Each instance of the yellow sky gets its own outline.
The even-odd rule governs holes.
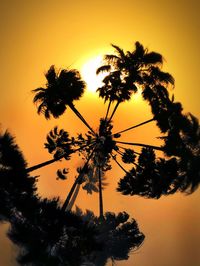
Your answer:
[[[125,50],[132,49],[134,42],[139,41],[150,49],[161,53],[166,61],[163,69],[168,71],[175,77],[176,85],[174,92],[176,100],[182,102],[186,112],[190,111],[195,115],[200,117],[199,101],[200,97],[199,52],[199,29],[200,23],[199,19],[200,3],[196,0],[169,1],[163,0],[158,1],[112,0],[93,1],[89,0],[82,1],[28,0],[1,0],[0,5],[0,33],[1,41],[0,57],[1,61],[0,80],[0,122],[3,129],[9,128],[16,137],[17,141],[30,165],[50,158],[43,146],[47,132],[56,125],[63,127],[74,134],[83,130],[82,125],[69,110],[58,120],[45,121],[43,117],[37,115],[36,110],[32,103],[32,97],[31,90],[45,84],[44,73],[53,63],[58,67],[68,67],[81,69],[84,63],[94,57],[111,51],[110,43],[117,44]],[[105,209],[112,211],[120,211],[125,210],[138,220],[140,226],[147,238],[141,250],[128,261],[116,265],[155,266],[196,266],[200,264],[199,246],[200,230],[197,220],[200,220],[200,211],[196,208],[200,201],[199,191],[189,197],[185,197],[178,195],[156,201],[121,196],[114,192],[118,180],[122,173],[115,167],[108,177],[109,186],[104,193]],[[120,107],[116,116],[116,128],[120,129],[149,118],[148,108],[142,104],[131,102]],[[65,183],[55,181],[55,165],[37,172],[40,176],[39,189],[44,196],[55,196],[60,195],[63,199],[70,184],[70,180]],[[87,94],[82,100],[76,103],[77,107],[86,118],[94,127],[98,127],[98,120],[102,114],[104,104],[91,94]],[[92,198],[81,192],[77,202],[80,207],[97,209],[97,195]],[[13,266],[9,255],[3,256],[1,251],[0,258],[0,265]],[[146,131],[135,131],[134,138],[147,138]],[[148,139],[159,133],[150,126]],[[78,163],[72,162],[70,166],[73,174]]]

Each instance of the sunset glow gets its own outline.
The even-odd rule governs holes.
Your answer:
[[[96,75],[96,69],[102,65],[103,63],[103,56],[99,55],[98,55],[86,60],[86,62],[82,65],[81,69],[81,73],[84,81],[86,82],[87,86],[87,90],[90,92],[95,93],[97,88],[101,86],[102,82],[101,83],[103,76],[106,74],[102,74]]]
[[[45,87],[46,80],[44,75],[52,64],[57,69],[77,69],[87,85],[83,97],[79,100],[74,101],[74,105],[80,112],[91,127],[97,132],[100,118],[105,116],[109,103],[98,97],[97,88],[102,87],[102,80],[107,73],[96,75],[97,68],[103,65],[103,55],[112,54],[114,49],[111,44],[117,45],[125,51],[133,51],[135,42],[139,41],[150,51],[154,51],[162,54],[164,58],[163,71],[171,74],[175,79],[175,89],[169,89],[170,95],[174,94],[175,102],[181,102],[184,113],[190,112],[200,119],[200,91],[199,58],[200,22],[199,17],[200,1],[162,1],[129,1],[73,1],[17,1],[12,1],[0,1],[1,42],[0,123],[2,132],[8,130],[14,136],[26,160],[29,167],[54,158],[44,147],[47,133],[56,126],[69,132],[71,137],[82,132],[87,132],[87,128],[68,106],[63,115],[58,119],[53,118],[46,120],[42,115],[38,115],[33,100],[34,95],[31,91],[40,87]],[[147,237],[144,244],[138,252],[132,253],[127,261],[117,261],[116,266],[195,266],[200,265],[199,241],[200,237],[200,211],[198,207],[200,200],[200,189],[190,196],[186,197],[179,193],[156,200],[143,198],[135,196],[125,196],[116,191],[117,184],[124,173],[114,161],[111,170],[106,175],[108,186],[103,190],[104,206],[105,211],[119,212],[126,211],[137,220],[142,230]],[[58,197],[64,201],[77,175],[76,169],[83,163],[82,157],[77,155],[67,162],[59,161],[50,166],[34,172],[33,176],[38,176],[38,192],[40,196],[49,198]],[[117,110],[113,119],[113,133],[143,122],[152,118],[149,103],[143,99],[140,90],[130,100],[122,103]],[[161,134],[154,121],[126,132],[122,135],[121,140],[126,141],[148,143],[152,145],[159,145],[162,140],[158,138]],[[6,235],[7,230],[7,224],[0,227],[0,244],[1,248],[0,265],[11,266],[16,265],[16,247],[8,239]],[[84,210],[88,209],[98,213],[98,193],[88,194],[81,188],[75,204]],[[71,168],[67,180],[56,180],[56,170],[62,167]],[[110,105],[110,116],[115,106],[115,102]],[[110,260],[106,266],[112,265]]]

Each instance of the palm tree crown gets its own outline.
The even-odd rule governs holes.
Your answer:
[[[82,95],[83,95],[85,87],[85,83],[81,79],[79,72],[76,70],[68,70],[64,69],[57,72],[53,64],[49,69],[45,75],[47,82],[45,88],[38,88],[32,91],[36,93],[33,102],[38,104],[38,114],[44,114],[46,119],[50,119],[51,115],[55,118],[57,118],[65,112],[67,105],[72,105],[74,100],[79,100]]]
[[[105,58],[105,62],[106,64],[98,68],[96,73],[107,72],[107,76],[103,80],[104,85],[96,90],[99,92],[99,96],[103,98],[105,102],[109,100],[109,104],[108,109],[110,108],[110,103],[117,101],[116,106],[110,118],[112,118],[119,104],[120,103],[125,101],[130,100],[132,94],[137,92],[139,88],[143,91],[148,89],[153,92],[154,92],[156,86],[162,86],[170,84],[174,84],[174,80],[172,76],[168,73],[162,72],[160,68],[163,62],[163,56],[155,52],[150,52],[146,49],[138,42],[135,43],[135,48],[132,52],[128,51],[126,53],[119,47],[115,45],[112,45],[115,50],[116,54],[106,55]]]

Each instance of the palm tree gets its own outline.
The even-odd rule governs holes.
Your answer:
[[[105,56],[105,65],[97,69],[97,74],[106,70],[107,75],[103,80],[103,87],[96,89],[100,97],[104,99],[104,103],[108,102],[105,117],[100,119],[100,124],[96,133],[74,106],[74,100],[79,100],[84,91],[85,85],[77,70],[64,70],[57,71],[52,65],[46,74],[47,83],[45,87],[34,90],[35,94],[34,101],[38,106],[38,113],[43,114],[47,119],[60,117],[65,111],[68,106],[88,128],[89,132],[84,135],[80,134],[76,137],[70,137],[67,131],[56,127],[48,133],[45,148],[53,155],[53,159],[28,168],[22,154],[9,133],[0,134],[0,219],[10,221],[11,227],[8,236],[22,248],[23,252],[19,259],[20,264],[43,265],[88,265],[93,262],[97,265],[105,265],[108,258],[117,259],[127,259],[130,250],[138,248],[144,239],[144,235],[140,233],[135,220],[128,221],[129,215],[123,212],[118,215],[110,213],[104,213],[102,192],[105,172],[112,169],[111,164],[112,159],[126,175],[119,180],[117,191],[125,195],[137,195],[147,198],[157,199],[164,195],[170,195],[178,191],[192,194],[198,187],[200,183],[200,129],[198,119],[190,114],[183,114],[182,105],[171,97],[168,88],[174,85],[174,78],[169,74],[160,70],[164,59],[160,54],[149,51],[136,41],[134,50],[125,52],[116,45],[112,45],[117,54]],[[36,193],[35,184],[38,178],[30,177],[27,173],[63,159],[68,160],[75,151],[79,153],[84,161],[83,165],[77,170],[78,174],[63,204],[57,199],[50,200],[39,197]],[[115,133],[112,132],[113,126],[111,121],[120,103],[130,100],[139,88],[142,92],[142,97],[150,106],[153,117],[145,121],[132,125]],[[120,135],[155,121],[160,130],[162,144],[158,146],[132,141],[123,141]],[[72,208],[81,186],[89,193],[99,192],[99,218],[88,210],[86,216],[79,210],[79,214],[73,213]],[[57,169],[57,179],[65,180],[68,169]],[[96,244],[102,250],[96,250]],[[115,104],[113,109],[110,113],[113,102]]]
[[[71,212],[65,213],[62,212],[59,206],[59,200],[54,198],[50,200],[38,198],[38,199],[35,205],[32,209],[31,215],[26,215],[26,212],[21,213],[16,211],[12,213],[12,217],[10,219],[10,227],[8,233],[8,237],[16,244],[20,247],[20,251],[17,260],[20,265],[36,265],[34,266],[43,265],[75,265],[81,265],[85,258],[93,252],[99,250],[99,245],[95,239],[98,234],[93,225],[89,225],[84,216],[77,215]]]
[[[92,253],[90,257],[94,257],[92,265],[105,266],[110,258],[113,262],[116,260],[127,260],[129,256],[130,251],[136,251],[140,247],[143,242],[145,237],[139,230],[137,223],[134,219],[129,219],[129,215],[125,212],[121,212],[117,214],[109,212],[105,213],[103,221],[96,217],[93,212],[87,210],[85,214],[85,218],[90,224],[95,226],[99,233],[97,236],[97,240],[100,244],[103,243],[100,250]],[[78,208],[76,211],[77,214],[83,215],[82,211]],[[83,266],[90,265],[88,260]]]
[[[116,54],[114,55],[106,55],[105,58],[106,65],[103,66],[97,69],[97,74],[103,71],[107,71],[108,75],[103,79],[104,86],[98,89],[99,96],[104,98],[105,103],[109,98],[109,103],[107,111],[108,114],[111,102],[117,101],[114,109],[110,117],[110,121],[111,120],[118,107],[120,103],[130,99],[132,93],[136,93],[139,88],[143,90],[148,85],[156,85],[160,83],[171,83],[175,83],[171,75],[167,73],[162,72],[159,67],[163,62],[163,57],[159,54],[154,52],[150,52],[146,49],[137,41],[135,44],[135,50],[132,52],[125,52],[119,47],[115,45],[112,45],[115,50]]]
[[[186,152],[188,148],[187,142],[191,143],[191,136],[198,137],[192,130],[187,134],[185,128],[190,127],[190,122],[186,116],[182,113],[182,107],[180,103],[174,101],[174,95],[171,99],[167,88],[174,85],[174,78],[168,73],[161,71],[161,67],[163,63],[163,57],[159,54],[154,52],[150,52],[146,49],[137,41],[134,50],[125,52],[118,46],[112,45],[115,50],[116,54],[112,55],[105,55],[105,62],[106,64],[97,69],[97,74],[106,71],[107,75],[103,80],[103,86],[97,89],[99,95],[108,105],[105,118],[100,121],[99,131],[97,133],[93,132],[92,142],[85,149],[82,141],[83,147],[79,145],[81,154],[86,158],[91,154],[91,159],[98,173],[100,217],[103,217],[102,175],[106,168],[111,169],[109,159],[112,158],[125,173],[127,181],[132,177],[122,164],[134,164],[132,172],[136,171],[134,179],[138,186],[138,190],[141,189],[141,193],[150,197],[158,197],[163,194],[167,194],[172,193],[177,185],[168,179],[168,177],[164,178],[163,185],[160,180],[160,176],[166,176],[161,169],[166,169],[167,177],[172,174],[168,168],[172,167],[172,162],[176,162],[173,168],[174,180],[176,180],[177,172],[182,172],[183,177],[186,170],[183,166],[187,158],[193,158],[192,153]],[[40,103],[38,111],[44,113],[48,119],[51,114],[56,117],[63,113],[68,105],[77,115],[81,120],[82,116],[74,108],[73,101],[79,98],[82,94],[74,95],[70,90],[72,86],[76,86],[77,76],[77,72],[64,70],[56,73],[55,68],[52,66],[46,75],[47,81],[47,85],[45,89],[36,89],[36,95],[34,101]],[[112,128],[111,121],[120,103],[129,100],[138,89],[142,89],[142,97],[150,104],[153,117],[145,121],[112,134]],[[141,143],[118,140],[123,133],[149,123],[155,121],[162,133],[166,134],[160,138],[164,140],[164,145],[158,146]],[[67,141],[58,146],[52,133],[48,140],[47,147],[50,152],[54,153],[55,159],[68,158],[73,151],[67,135]],[[84,178],[85,171],[79,173],[63,206],[65,211],[73,195],[75,196]],[[153,155],[157,150],[170,157],[168,161],[161,158],[148,159],[151,150]],[[137,151],[126,148],[130,145],[136,147],[140,147],[141,150]],[[113,102],[117,102],[113,110],[109,117],[110,109]],[[158,189],[154,184],[159,183],[161,187],[165,187],[163,191]],[[91,189],[91,183],[85,182],[84,187]],[[197,161],[191,159],[189,164],[194,163],[196,169]],[[60,108],[53,108],[52,114],[51,102]],[[62,179],[64,178],[63,171],[58,172]],[[50,108],[48,110],[46,102],[49,103]],[[182,136],[187,135],[185,142]],[[77,90],[80,92],[80,82]],[[148,161],[148,165],[142,162]],[[182,155],[187,153],[187,157]],[[150,193],[147,188],[152,190]],[[94,148],[93,153],[90,151]],[[121,162],[117,159],[120,158]]]
[[[34,200],[36,189],[36,183],[37,179],[34,177],[30,177],[26,172],[26,166],[27,164],[22,153],[19,148],[15,141],[14,137],[7,131],[3,132],[5,133],[0,133],[0,191],[1,205],[2,207],[0,213],[1,219],[5,220],[9,220],[11,210],[15,207],[22,211],[22,210],[26,209],[28,204],[31,204],[32,200]]]
[[[36,170],[51,164],[58,161],[67,156],[68,156],[73,153],[78,152],[84,149],[88,146],[90,145],[86,144],[81,147],[74,150],[72,150],[69,152],[63,153],[53,159],[48,160],[44,162],[37,164],[28,168],[26,168],[26,172],[28,173]]]
[[[65,160],[69,160],[71,155],[74,153],[78,152],[82,152],[94,145],[93,144],[94,139],[88,134],[87,133],[85,138],[80,133],[77,138],[72,137],[72,138],[69,137],[69,133],[63,129],[59,130],[57,126],[48,133],[46,138],[46,142],[44,145],[50,154],[53,154],[53,159],[46,161],[28,168],[26,168],[26,173],[31,172],[38,169],[51,164],[64,158]]]
[[[124,170],[125,174],[124,178],[120,179],[117,190],[125,195],[137,195],[149,198],[159,198],[163,195],[171,195],[178,191],[190,194],[194,192],[198,187],[200,183],[200,138],[200,127],[197,118],[190,114],[183,116],[182,123],[177,124],[176,128],[173,123],[170,123],[171,127],[168,131],[167,135],[163,137],[165,143],[162,148],[169,159],[160,158],[156,158],[154,148],[149,146],[143,148],[141,153],[138,158],[138,164],[128,172],[121,167]]]
[[[69,70],[63,69],[59,71],[56,71],[55,67],[52,65],[45,75],[47,81],[45,89],[43,87],[33,90],[34,93],[36,93],[33,102],[38,104],[38,114],[44,114],[45,118],[49,120],[52,115],[55,118],[57,118],[65,112],[67,106],[74,112],[83,123],[87,126],[90,131],[94,133],[93,129],[89,125],[79,112],[75,107],[73,103],[74,100],[79,100],[82,95],[83,95],[85,87],[85,83],[81,79],[79,72],[76,70]]]

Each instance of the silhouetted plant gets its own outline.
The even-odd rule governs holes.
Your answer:
[[[18,262],[22,265],[76,265],[81,263],[84,257],[94,250],[99,248],[99,245],[95,239],[96,234],[97,234],[94,227],[90,226],[79,216],[69,212],[65,213],[62,212],[58,204],[58,199],[49,200],[45,199],[40,199],[32,210],[31,216],[25,216],[20,212],[14,211],[10,221],[11,226],[7,236],[16,244],[21,247],[20,253],[18,257]]]
[[[101,249],[93,252],[91,255],[92,260],[94,263],[94,265],[102,266],[106,264],[106,263],[109,258],[113,260],[123,260],[128,259],[128,255],[130,251],[134,251],[139,248],[144,240],[144,235],[139,231],[137,223],[134,219],[129,220],[129,215],[125,212],[121,212],[116,215],[116,214],[110,212],[106,212],[104,216],[104,220],[103,221],[97,217],[95,217],[94,213],[88,210],[87,210],[83,217],[91,225],[98,231],[97,240],[101,247]],[[78,208],[76,208],[76,214],[83,215],[82,211]]]
[[[10,211],[15,207],[19,208],[22,212],[25,208],[28,212],[29,207],[27,206],[35,195],[36,187],[36,177],[30,177],[26,172],[26,168],[27,164],[19,148],[16,144],[14,139],[8,131],[0,134],[0,199],[1,197],[0,204],[0,211],[1,219],[6,220],[6,221],[10,219]]]
[[[65,112],[67,106],[69,106],[71,109],[81,120],[91,131],[92,129],[87,123],[82,116],[75,107],[73,103],[74,100],[79,100],[82,95],[83,95],[85,87],[85,83],[81,79],[79,72],[76,70],[68,70],[64,69],[59,71],[56,71],[55,67],[52,65],[45,75],[47,82],[45,88],[38,88],[34,90],[36,94],[34,98],[34,103],[38,103],[38,114],[44,114],[46,119],[50,119],[51,115],[55,118],[57,118]]]
[[[103,84],[97,91],[100,97],[108,104],[105,116],[100,119],[99,129],[95,131],[75,107],[74,101],[80,99],[85,89],[85,84],[77,70],[63,69],[59,71],[52,65],[45,75],[47,82],[45,87],[32,90],[35,94],[33,101],[37,104],[39,114],[44,114],[46,119],[59,118],[65,111],[68,106],[86,126],[90,130],[86,133],[71,137],[66,130],[55,127],[47,135],[45,147],[54,158],[28,168],[21,153],[8,133],[0,135],[0,198],[1,218],[10,222],[11,226],[9,237],[22,248],[22,253],[17,260],[23,265],[87,265],[91,264],[103,266],[109,258],[114,259],[127,259],[130,251],[140,247],[145,237],[139,230],[135,220],[129,220],[129,215],[124,212],[117,215],[104,212],[103,203],[103,188],[105,184],[106,172],[112,169],[111,164],[112,159],[126,174],[119,180],[117,191],[125,195],[137,195],[147,198],[153,198],[157,199],[164,195],[170,195],[178,191],[192,194],[198,187],[200,182],[200,129],[198,119],[191,114],[184,114],[181,103],[176,102],[169,89],[174,87],[174,78],[168,73],[162,71],[163,59],[162,55],[144,48],[142,44],[136,41],[134,50],[125,52],[118,46],[112,45],[116,52],[105,56],[103,65],[97,69],[96,74],[104,72]],[[63,204],[57,199],[48,200],[40,198],[36,193],[35,183],[37,179],[27,174],[31,172],[60,160],[70,160],[74,153],[78,153],[82,156],[83,164],[77,170],[78,174]],[[139,90],[144,100],[150,105],[152,116],[147,120],[113,133],[113,119],[120,104],[130,100]],[[152,122],[156,124],[160,131],[160,146],[137,142],[133,140],[125,141],[121,138],[124,133]],[[78,208],[74,214],[71,210],[81,185],[90,195],[93,191],[99,193],[99,218],[89,211],[85,214]],[[56,175],[58,180],[65,180],[70,169],[57,169]],[[112,111],[112,103],[115,103]],[[31,206],[31,212],[27,206]]]
[[[113,256],[111,252],[104,255],[106,250],[104,239],[102,239],[103,230],[101,229],[102,225],[98,218],[94,216],[88,219],[88,213],[82,214],[81,209],[75,213],[69,212],[63,212],[58,198],[52,199],[43,199],[37,195],[35,186],[36,178],[30,178],[25,170],[26,163],[17,145],[15,144],[14,138],[7,132],[0,136],[1,158],[0,164],[1,182],[0,192],[1,202],[0,216],[2,221],[8,221],[10,225],[8,236],[19,248],[19,252],[17,260],[20,265],[55,265],[80,265],[86,263],[96,263],[97,259],[100,259],[99,251],[105,262]],[[133,227],[135,231],[139,233],[141,237],[141,242],[137,241],[138,236],[131,231],[129,233],[132,239],[133,245],[129,244],[125,251],[126,257],[130,249],[138,247],[142,241],[144,237],[139,231],[136,222]],[[79,169],[79,173],[83,173],[83,179],[89,178],[93,179],[93,172],[98,171],[91,164],[84,173],[82,170],[84,167]],[[117,236],[112,236],[114,243],[120,245],[121,241]],[[10,156],[16,160],[12,163]],[[105,227],[108,221],[104,221]],[[91,174],[87,175],[88,171]],[[15,180],[10,178],[17,178]]]
[[[99,97],[103,98],[105,103],[108,102],[105,118],[101,118],[99,128],[96,132],[89,126],[90,131],[84,137],[81,133],[77,138],[73,137],[68,150],[62,151],[63,154],[75,151],[75,147],[76,139],[79,141],[79,151],[86,160],[86,162],[78,176],[64,204],[65,210],[76,188],[76,193],[84,181],[83,176],[85,174],[89,176],[88,165],[92,164],[98,174],[99,208],[100,216],[101,220],[104,219],[103,205],[102,184],[101,184],[103,173],[111,169],[110,161],[113,159],[117,164],[125,173],[125,177],[120,180],[117,190],[126,195],[138,195],[150,198],[158,198],[164,195],[169,195],[178,191],[192,193],[198,186],[200,181],[199,168],[199,124],[197,118],[190,114],[183,114],[183,109],[180,103],[174,101],[174,95],[170,95],[169,88],[174,88],[174,78],[168,73],[162,71],[163,57],[159,54],[155,52],[150,52],[146,49],[139,42],[135,42],[135,50],[125,52],[118,46],[112,45],[116,53],[105,56],[105,64],[97,69],[96,73],[106,72],[106,75],[103,80],[103,86],[97,89]],[[142,97],[150,105],[153,117],[145,121],[114,133],[112,131],[113,129],[112,120],[120,104],[131,99],[139,89],[142,93]],[[164,142],[159,146],[151,145],[143,143],[133,142],[126,142],[120,139],[123,133],[155,121],[161,132],[160,139]],[[125,164],[133,165],[130,171],[126,170]],[[111,103],[116,102],[116,103],[110,115]],[[91,185],[86,183],[83,188],[91,189]],[[160,158],[155,151],[157,151],[163,152]],[[131,145],[138,150],[128,148]],[[93,189],[97,189],[93,183]],[[62,70],[67,72],[70,70]]]

